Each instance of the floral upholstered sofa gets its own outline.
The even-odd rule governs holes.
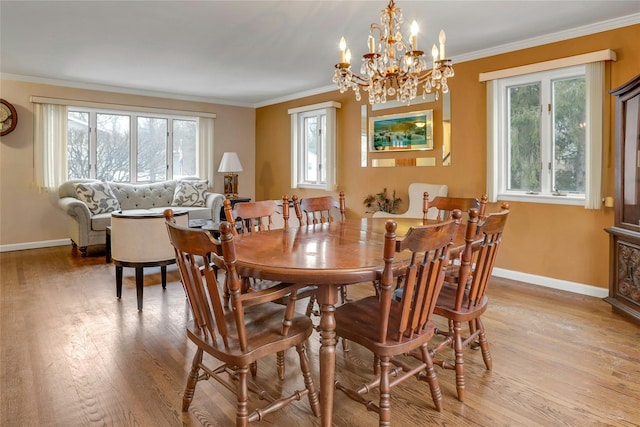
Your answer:
[[[161,212],[168,208],[180,208],[188,211],[189,219],[210,220],[218,222],[225,197],[223,194],[207,192],[208,182],[195,177],[144,184],[135,184],[84,179],[70,180],[61,185],[58,190],[58,206],[68,214],[68,232],[73,245],[79,247],[82,255],[86,256],[88,246],[106,243],[106,227],[110,225],[112,211],[139,209],[148,209]]]

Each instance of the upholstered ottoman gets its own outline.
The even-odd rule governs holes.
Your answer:
[[[116,268],[116,296],[120,300],[122,293],[123,267],[132,267],[136,269],[136,285],[138,310],[142,310],[143,282],[143,267],[161,266],[162,287],[166,289],[166,266],[176,262],[174,249],[169,240],[162,209],[137,209],[112,212],[111,225],[111,256]],[[178,209],[173,212],[177,223],[188,227],[188,211]]]

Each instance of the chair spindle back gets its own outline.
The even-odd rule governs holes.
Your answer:
[[[295,212],[301,226],[333,222],[335,219],[330,212],[335,209],[339,210],[340,216],[340,220],[344,221],[346,217],[346,205],[344,192],[339,192],[339,201],[337,201],[331,196],[325,196],[305,198],[300,201],[296,195],[292,197],[294,204]]]
[[[177,264],[192,312],[195,324],[203,333],[210,336],[213,342],[218,342],[217,330],[225,345],[228,346],[228,332],[224,316],[224,310],[216,276],[213,266],[208,260],[218,257],[216,253],[218,243],[208,231],[200,229],[192,229],[176,224],[172,209],[167,209],[164,213],[170,241],[175,250]]]
[[[491,213],[481,218],[479,212],[475,209],[470,210],[465,236],[465,247],[462,254],[459,278],[459,284],[467,283],[471,275],[470,287],[459,285],[456,297],[455,309],[458,310],[462,308],[465,290],[468,292],[468,308],[479,304],[485,295],[502,239],[502,235],[509,213],[509,203],[503,203],[500,212]]]
[[[226,220],[233,226],[233,234],[237,236],[236,219],[240,219],[242,233],[258,232],[273,229],[273,215],[278,214],[280,210],[275,201],[271,200],[252,202],[241,202],[232,207],[231,202],[227,199],[223,202]],[[289,214],[289,200],[286,194],[283,198],[282,214],[284,221],[284,228],[288,228]]]
[[[396,223],[390,219],[385,225],[386,229],[384,251],[384,259],[385,265],[382,275],[380,299],[381,308],[380,321],[380,342],[386,342],[390,327],[397,328],[392,331],[398,341],[402,341],[405,337],[409,339],[415,334],[420,332],[431,318],[438,296],[444,281],[445,269],[448,264],[450,247],[454,236],[459,227],[461,214],[460,210],[455,210],[452,214],[452,219],[441,223],[417,227],[411,227],[405,236],[399,239],[396,238]],[[411,259],[405,273],[402,301],[401,316],[398,325],[389,325],[389,313],[392,302],[392,290],[393,276],[392,264],[396,253],[411,250]]]

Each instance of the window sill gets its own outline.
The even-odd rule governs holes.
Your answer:
[[[571,196],[573,195],[560,196],[544,195],[540,194],[536,195],[503,193],[498,195],[498,201],[512,201],[521,202],[563,205],[584,206],[585,202],[584,196]]]
[[[313,189],[327,190],[327,188],[326,184],[313,184],[299,183],[296,188]]]

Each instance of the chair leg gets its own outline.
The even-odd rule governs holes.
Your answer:
[[[345,286],[340,286],[339,291],[340,289],[340,296],[342,304],[344,304],[348,302],[347,291],[347,287]]]
[[[305,315],[310,318],[313,313],[313,309],[316,301],[316,299],[315,295],[311,295],[305,312]]]
[[[193,359],[192,366],[190,373],[188,377],[187,384],[184,392],[183,399],[182,411],[187,412],[193,398],[196,384],[198,380],[200,367],[198,366],[202,363],[203,351],[199,347]]]
[[[304,343],[297,345],[296,350],[299,355],[301,371],[302,371],[304,380],[305,386],[309,393],[308,394],[309,403],[313,413],[316,417],[320,416],[320,412],[321,412],[318,394],[311,375],[308,357],[306,351],[306,347]]]
[[[384,356],[380,358],[380,382],[379,393],[380,397],[379,406],[379,426],[391,426],[390,418],[391,416],[390,405],[390,387],[389,374],[391,362],[389,356]]]
[[[427,365],[426,368],[426,376],[428,385],[429,385],[434,405],[437,411],[442,412],[442,394],[440,389],[439,384],[435,371],[433,361],[430,355],[427,344],[421,347],[421,349],[423,362]]]
[[[284,351],[278,351],[276,357],[276,361],[277,373],[278,377],[280,380],[284,380],[285,376]]]
[[[477,329],[478,330],[479,328],[477,322],[478,319],[474,319],[470,321],[469,322],[469,332],[470,336],[474,335]],[[478,340],[473,339],[469,344],[470,348],[476,350],[480,348],[480,344]]]
[[[461,322],[457,321],[453,325],[454,333],[454,346],[455,360],[456,382],[457,393],[459,401],[464,401],[464,394],[465,386],[464,371],[463,342]]]
[[[490,353],[488,340],[486,339],[485,328],[482,321],[479,317],[476,319],[478,328],[480,331],[479,338],[481,351],[484,362],[487,369],[490,370],[492,369],[492,358]]]
[[[237,398],[236,421],[236,427],[246,427],[248,424],[248,376],[249,366],[243,366],[238,368],[235,372],[238,382],[236,392]]]
[[[250,372],[253,378],[254,377],[257,375],[257,361],[255,361],[250,364]]]

